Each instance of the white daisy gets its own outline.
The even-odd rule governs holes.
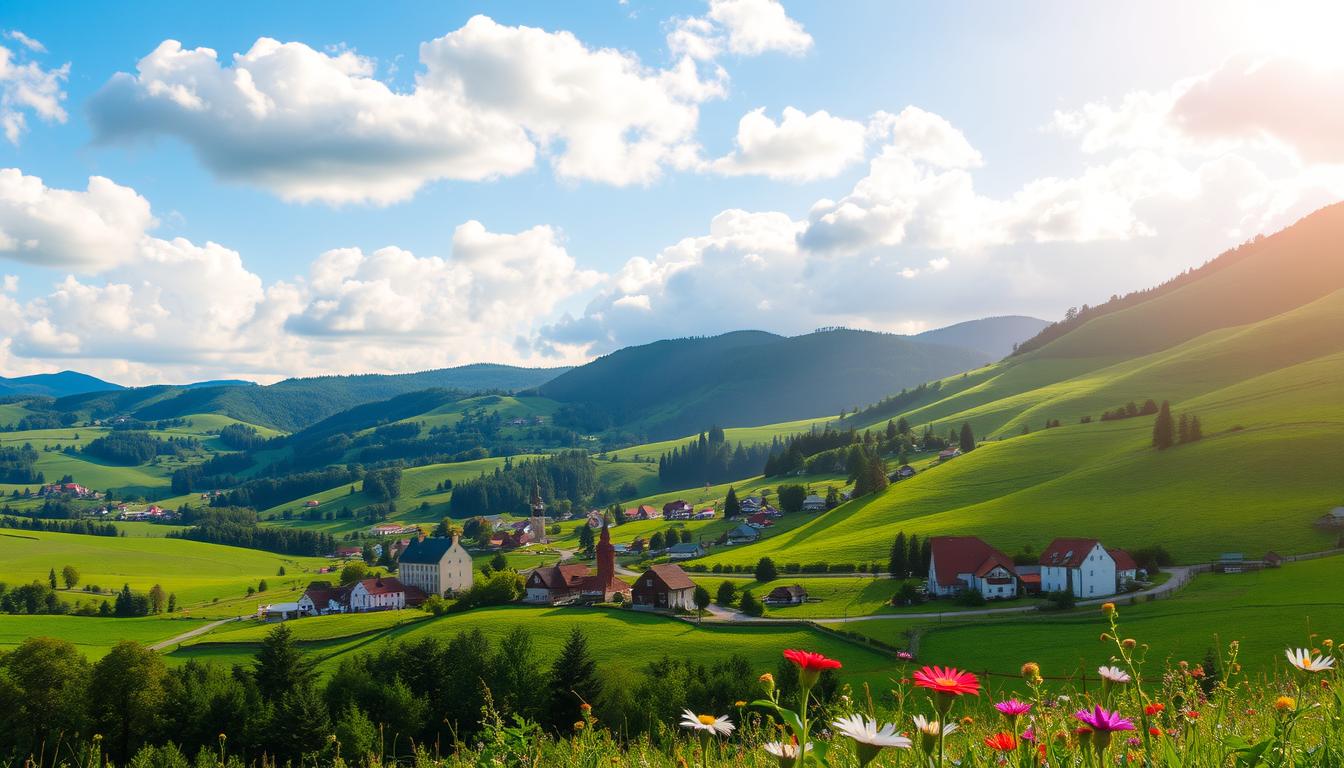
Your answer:
[[[1118,667],[1114,666],[1102,666],[1097,669],[1099,675],[1104,681],[1117,684],[1123,684],[1131,682],[1130,675]]]
[[[876,721],[859,714],[854,714],[834,720],[832,725],[837,731],[855,742],[859,766],[865,766],[878,756],[881,750],[888,747],[901,748],[909,748],[912,744],[911,739],[897,734],[894,724],[884,724],[880,726]]]
[[[1286,654],[1289,662],[1298,669],[1308,672],[1320,672],[1332,669],[1335,660],[1327,656],[1314,656],[1308,649],[1301,648],[1297,649],[1287,649]]]
[[[935,720],[931,721],[927,719],[922,715],[915,715],[912,719],[917,730],[926,735],[937,737],[939,733],[939,723]],[[948,723],[940,727],[943,735],[950,735],[956,731],[959,727],[954,723]]]
[[[762,745],[764,750],[777,759],[781,768],[793,768],[796,764],[799,752],[798,746],[792,743],[776,742],[769,742]],[[812,745],[808,742],[806,751],[812,753]]]
[[[685,728],[723,736],[731,734],[735,727],[727,716],[697,715],[688,709],[683,711],[683,717],[680,725]]]

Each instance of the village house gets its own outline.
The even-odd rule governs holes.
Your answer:
[[[525,530],[519,529],[499,532],[492,535],[489,540],[489,546],[500,549],[515,549],[527,545],[533,541],[532,535]]]
[[[372,526],[369,532],[374,536],[390,536],[402,534],[405,526],[395,523],[383,523]]]
[[[646,520],[658,519],[662,517],[662,512],[651,505],[647,504],[624,510],[624,516],[627,521]]]
[[[773,525],[771,518],[764,512],[758,512],[747,517],[747,525],[756,528],[765,528]]]
[[[807,590],[800,585],[777,586],[762,599],[766,605],[799,605],[807,601]]]
[[[417,588],[427,594],[440,595],[455,594],[469,588],[473,580],[473,567],[470,554],[461,546],[458,535],[454,534],[451,538],[436,537],[412,539],[398,560],[398,578],[406,585]]]
[[[399,579],[391,577],[375,577],[356,582],[350,589],[348,595],[348,612],[363,612],[398,609],[422,603],[426,597],[425,593],[417,588],[404,585]]]
[[[694,512],[693,506],[684,500],[678,500],[666,503],[663,507],[662,514],[665,519],[674,520],[686,520],[690,519]]]
[[[755,528],[749,525],[740,525],[728,533],[726,539],[728,544],[737,544],[755,542],[759,537],[759,531]]]
[[[309,616],[322,615],[345,612],[348,601],[349,588],[334,586],[329,582],[324,581],[311,582],[297,603],[299,614]]]
[[[70,483],[56,483],[45,485],[39,490],[39,496],[68,496],[79,499],[101,499],[103,494],[76,483]]]
[[[316,508],[320,506],[320,502],[317,500],[311,500],[311,499],[304,502],[304,508]]]
[[[575,602],[581,598],[583,585],[591,574],[588,566],[583,564],[559,564],[535,568],[526,580],[524,602],[547,605],[560,605]]]
[[[716,515],[715,509],[711,507],[700,510],[694,515],[692,519],[699,520],[703,520],[714,519]]]
[[[631,597],[633,607],[640,610],[693,610],[695,585],[680,566],[672,564],[653,565],[638,578],[632,590]]]
[[[355,546],[343,546],[337,548],[334,557],[342,559],[358,558],[362,556],[362,548]]]
[[[1139,569],[1135,560],[1127,551],[1115,548],[1106,548],[1115,563],[1117,592],[1123,592],[1130,589],[1130,585],[1139,578]]]
[[[1011,558],[976,537],[966,536],[939,536],[930,538],[931,557],[927,585],[928,593],[936,597],[951,596],[967,590],[979,591],[986,599],[1016,598],[1018,585],[1017,575]]]
[[[903,464],[894,472],[889,477],[889,481],[896,481],[913,477],[917,472],[908,464]]]
[[[601,528],[601,527],[605,521],[605,513],[599,510],[592,510],[588,512],[586,522],[588,527],[595,530]]]
[[[682,560],[700,557],[705,554],[703,547],[697,543],[678,543],[667,548],[667,555],[670,560]]]
[[[761,497],[748,496],[739,501],[739,507],[742,514],[750,514],[760,511],[764,503]]]
[[[817,512],[825,510],[825,501],[823,497],[815,494],[811,494],[806,497],[802,505],[802,511],[807,512]]]
[[[960,448],[954,447],[940,451],[937,457],[939,461],[946,461],[959,456],[963,454]]]
[[[1060,592],[1069,592],[1080,598],[1109,596],[1116,593],[1118,581],[1116,562],[1110,553],[1097,539],[1077,538],[1056,538],[1040,555],[1039,562],[1041,569],[1041,589],[1043,593]]]

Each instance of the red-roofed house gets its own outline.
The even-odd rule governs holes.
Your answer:
[[[683,570],[680,566],[672,564],[652,565],[644,574],[640,575],[632,590],[632,604],[634,608],[645,610],[694,610],[693,597],[696,585]]]
[[[526,592],[524,600],[529,603],[555,605],[577,601],[581,597],[583,585],[590,575],[589,566],[581,564],[565,564],[539,567],[534,569],[526,581]]]
[[[1080,598],[1099,597],[1117,593],[1117,572],[1115,559],[1098,540],[1087,538],[1056,538],[1042,553],[1039,560],[1041,568],[1041,590],[1046,593],[1068,591]]]
[[[410,605],[416,605],[425,601],[426,595],[417,588],[403,585],[399,579],[392,577],[378,577],[357,581],[349,590],[348,603],[350,612],[359,612],[398,609]]]
[[[680,520],[690,519],[694,511],[693,506],[684,500],[677,500],[665,504],[662,511],[663,517],[667,519]]]
[[[634,508],[626,509],[623,514],[628,521],[639,520],[648,520],[661,518],[662,512],[651,505],[645,504]]]
[[[1011,558],[976,537],[939,536],[930,538],[931,556],[927,588],[932,596],[951,596],[966,590],[977,590],[987,599],[1011,598],[1017,596],[1018,578]]]
[[[1125,550],[1112,548],[1106,548],[1115,563],[1117,587],[1117,592],[1123,592],[1128,588],[1128,584],[1137,579],[1138,566],[1132,556]]]
[[[317,581],[311,583],[297,603],[299,615],[322,615],[332,613],[342,613],[347,609],[349,588],[336,586],[326,581]]]
[[[765,512],[759,512],[749,516],[747,519],[747,523],[753,526],[762,528],[773,525],[773,522]]]

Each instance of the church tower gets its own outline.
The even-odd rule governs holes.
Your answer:
[[[605,591],[615,578],[615,551],[611,541],[608,527],[604,521],[596,549],[597,581]],[[604,599],[608,599],[604,594]]]
[[[538,543],[547,543],[546,529],[545,506],[541,498],[540,484],[536,483],[530,502],[531,511],[530,524],[532,531],[533,540]]]

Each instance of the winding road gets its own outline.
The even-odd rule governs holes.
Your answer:
[[[159,651],[192,638],[207,633],[224,624],[242,620],[242,615],[211,622],[184,633],[148,646],[150,650]]]

